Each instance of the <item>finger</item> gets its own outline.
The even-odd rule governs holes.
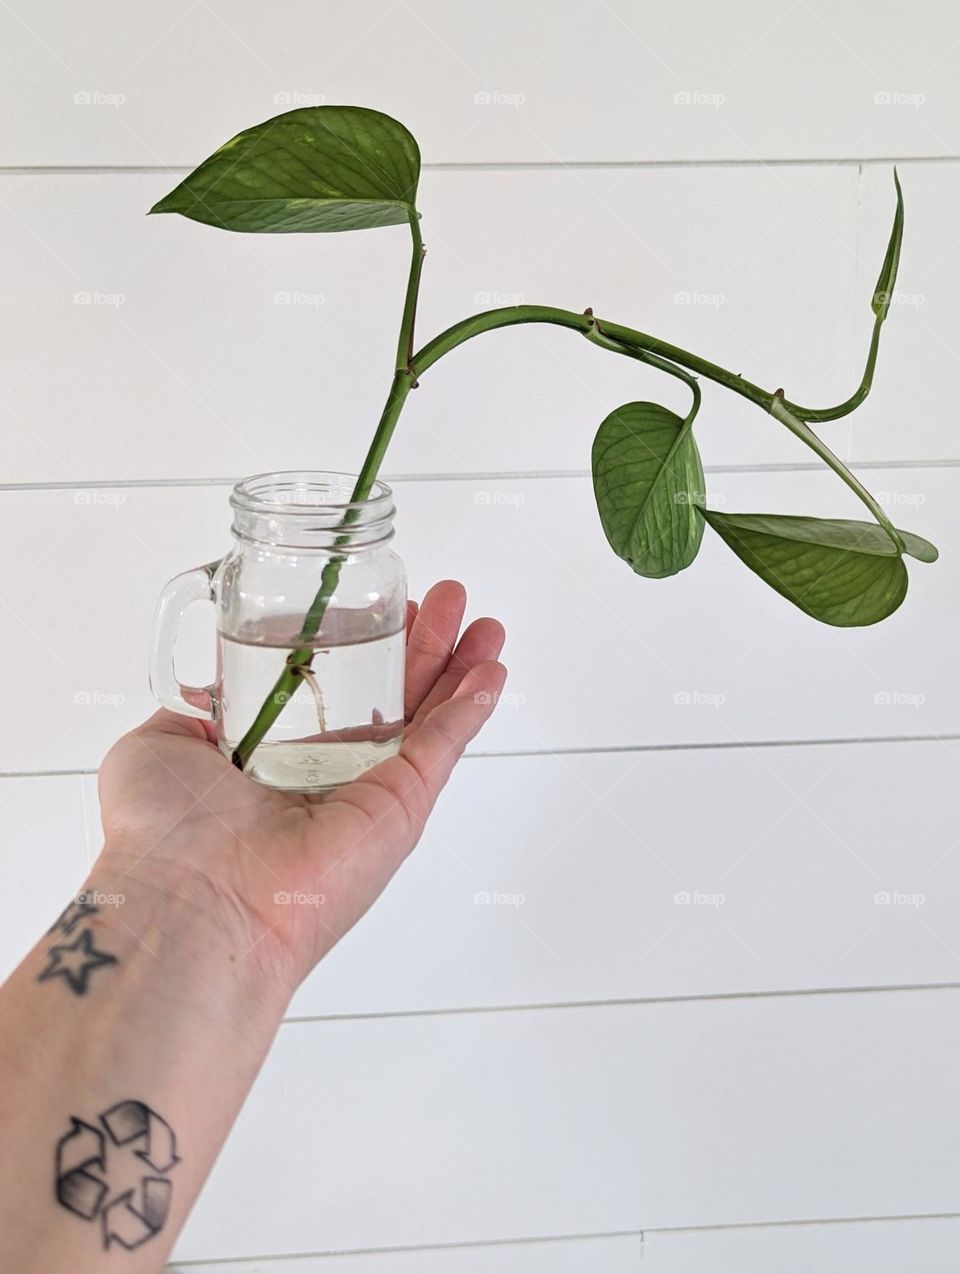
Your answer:
[[[505,634],[503,626],[495,619],[485,617],[473,621],[464,632],[445,669],[441,674],[415,714],[412,724],[417,725],[440,703],[452,696],[468,670],[476,664],[497,660],[504,646]]]
[[[474,665],[466,672],[452,696],[434,708],[414,732],[404,738],[398,759],[404,761],[418,777],[425,809],[421,813],[426,817],[467,745],[477,734],[493,712],[507,675],[506,668],[495,660]]]
[[[436,584],[426,593],[419,611],[411,627],[407,647],[405,690],[405,719],[410,720],[446,666],[455,644],[466,605],[466,594],[462,583],[448,580]]]
[[[474,666],[464,677],[454,696],[438,706],[416,731],[405,737],[399,754],[381,763],[331,795],[329,804],[346,803],[361,809],[379,830],[397,866],[416,844],[430,811],[463,750],[492,713],[506,676],[506,670],[499,663],[489,662]]]
[[[406,624],[406,640],[409,641],[410,633],[419,610],[419,604],[415,601],[409,599],[407,603]]]
[[[168,735],[197,738],[212,742],[216,740],[216,724],[212,721],[175,713],[165,708],[157,711],[143,723],[131,732],[137,735]]]

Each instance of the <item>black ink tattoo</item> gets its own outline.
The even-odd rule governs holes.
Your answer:
[[[112,954],[97,949],[93,929],[88,926],[81,930],[72,943],[60,942],[51,947],[46,953],[49,962],[37,977],[38,983],[61,977],[76,996],[86,994],[91,973],[95,968],[120,962]],[[94,895],[81,893],[67,906],[48,931],[48,935],[56,932],[68,937],[91,916],[97,914],[101,909],[90,900]]]
[[[55,1196],[60,1205],[85,1220],[95,1221],[99,1216],[103,1249],[107,1250],[115,1243],[132,1251],[161,1231],[169,1213],[172,1189],[168,1176],[178,1162],[175,1134],[166,1121],[141,1101],[125,1100],[98,1115],[101,1128],[72,1115],[70,1129],[58,1141],[55,1154]],[[151,1171],[140,1176],[138,1186],[113,1192],[110,1176],[129,1182],[130,1155]]]
[[[118,963],[117,957],[96,948],[92,928],[83,929],[73,942],[56,944],[46,954],[50,962],[36,978],[40,982],[62,976],[70,988],[77,996],[86,994],[90,975],[95,968]]]
[[[54,923],[48,931],[48,935],[56,931],[69,935],[78,924],[89,915],[94,914],[100,909],[89,902],[81,894],[77,899],[71,902]]]

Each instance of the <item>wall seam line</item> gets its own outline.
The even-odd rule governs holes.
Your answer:
[[[667,1237],[674,1235],[753,1231],[760,1230],[857,1225],[907,1223],[960,1219],[959,1212],[932,1212],[842,1217],[780,1219],[769,1221],[738,1222],[677,1226],[646,1226],[642,1228],[552,1235],[522,1236],[511,1238],[454,1241],[442,1243],[361,1248],[350,1248],[244,1256],[183,1259],[171,1262],[170,1274],[175,1274],[177,1269],[270,1261],[278,1262],[305,1259],[333,1259],[351,1256],[401,1255],[411,1253],[468,1250],[499,1247],[516,1247],[540,1244],[554,1244],[635,1238],[642,1241],[652,1235]]]

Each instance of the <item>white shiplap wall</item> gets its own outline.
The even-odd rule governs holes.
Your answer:
[[[886,326],[874,398],[827,434],[910,526],[942,545],[937,568],[914,567],[906,606],[878,629],[844,633],[818,627],[777,599],[710,538],[694,570],[666,583],[635,580],[607,551],[591,508],[588,451],[595,424],[620,401],[654,394],[679,406],[681,391],[558,330],[512,330],[475,341],[425,376],[389,455],[413,594],[447,573],[467,581],[473,610],[506,619],[511,696],[453,781],[421,846],[388,895],[299,991],[275,1049],[177,1249],[177,1268],[248,1274],[525,1274],[954,1270],[957,1260],[960,866],[952,808],[960,750],[955,664],[960,441],[952,408],[960,266],[957,234],[960,10],[946,0],[659,5],[405,0],[45,4],[9,0],[0,9],[0,255],[3,261],[0,532],[7,549],[0,738],[0,887],[19,902],[0,938],[0,962],[9,969],[81,876],[99,844],[93,772],[110,741],[150,709],[144,661],[154,595],[170,574],[224,551],[229,479],[268,467],[356,467],[381,401],[407,259],[403,231],[330,238],[230,236],[143,212],[181,173],[241,127],[315,95],[388,109],[414,129],[426,159],[421,201],[429,252],[420,320],[424,336],[499,297],[585,307],[668,337],[804,402],[833,402],[856,384],[869,333],[869,301],[892,214],[891,161],[898,161],[908,204],[899,301]],[[726,508],[857,514],[851,499],[766,417],[708,385],[699,433],[713,497]],[[877,906],[875,893],[922,893],[923,907]],[[724,895],[723,907],[677,906],[682,891]],[[482,891],[523,895],[522,907],[478,907]],[[723,699],[717,706],[675,703],[682,690]],[[316,303],[279,306],[275,294],[298,291]],[[42,688],[23,674],[44,651]],[[697,291],[718,304],[677,303]]]

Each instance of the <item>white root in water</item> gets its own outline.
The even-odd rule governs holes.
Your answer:
[[[307,684],[314,698],[316,706],[320,734],[326,732],[325,715],[325,710],[322,692],[315,675],[311,669],[301,665],[296,665],[299,674]]]

